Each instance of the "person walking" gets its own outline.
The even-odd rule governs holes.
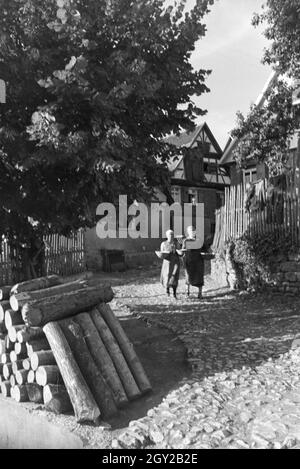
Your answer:
[[[161,253],[163,257],[163,262],[161,272],[160,280],[163,286],[165,287],[167,295],[170,296],[170,288],[172,288],[174,298],[177,298],[177,290],[179,278],[180,268],[180,259],[177,250],[179,248],[178,243],[176,239],[174,239],[174,233],[172,230],[168,230],[166,233],[167,240],[161,244]]]
[[[198,288],[198,299],[202,299],[202,291],[204,283],[204,259],[201,253],[202,248],[198,247],[196,232],[194,226],[189,226],[187,229],[187,236],[183,240],[182,247],[183,257],[183,261],[185,273],[186,289],[186,296],[189,297],[190,295],[190,286],[194,286]],[[195,245],[193,248],[193,242]]]

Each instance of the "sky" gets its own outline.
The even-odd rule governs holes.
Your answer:
[[[211,92],[195,98],[195,102],[203,109],[207,109],[208,113],[199,119],[199,122],[206,121],[223,149],[229,137],[229,132],[235,126],[237,110],[247,114],[251,104],[256,101],[272,71],[268,66],[262,65],[261,61],[264,49],[268,44],[262,33],[264,28],[257,29],[252,26],[251,21],[254,12],[259,12],[264,0],[215,0],[215,4],[211,8],[211,12],[205,17],[204,22],[207,27],[207,35],[198,42],[192,57],[192,63],[195,68],[212,69],[212,73],[206,82]],[[195,2],[188,0],[191,5]]]

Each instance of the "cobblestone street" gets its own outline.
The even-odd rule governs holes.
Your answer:
[[[166,297],[158,281],[159,273],[157,267],[146,271],[138,270],[126,272],[127,281],[122,280],[122,274],[114,274],[111,278],[116,297],[111,306],[119,316],[133,314],[146,322],[170,329],[185,345],[188,361],[193,370],[191,377],[183,379],[174,390],[167,394],[159,406],[148,411],[145,417],[132,422],[113,442],[113,446],[120,448],[297,448],[300,443],[300,348],[292,347],[292,343],[300,334],[300,300],[292,296],[237,294],[224,289],[215,290],[211,280],[207,275],[203,301],[196,300],[196,291],[192,291],[191,299],[185,299],[183,279],[180,283],[178,300]]]

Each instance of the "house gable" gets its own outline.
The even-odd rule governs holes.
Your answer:
[[[172,178],[177,180],[186,181],[190,183],[196,183],[231,184],[225,171],[219,166],[219,162],[222,156],[222,151],[218,143],[210,129],[206,123],[196,128],[192,133],[185,133],[178,136],[173,136],[166,139],[167,142],[185,150],[184,156],[176,156],[169,164],[169,168]]]

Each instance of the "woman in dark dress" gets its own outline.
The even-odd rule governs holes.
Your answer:
[[[183,258],[185,272],[186,288],[187,286],[186,295],[189,296],[190,294],[190,286],[194,286],[198,288],[198,299],[202,299],[202,290],[204,283],[204,260],[200,250],[203,250],[196,245],[197,241],[195,229],[191,226],[187,228],[187,237],[183,241],[182,248],[184,253]],[[195,243],[195,249],[193,249],[193,243]]]
[[[180,265],[180,259],[177,250],[179,247],[177,242],[174,238],[174,231],[170,230],[166,232],[167,241],[166,241],[161,244],[161,252],[165,254],[162,266],[160,279],[163,286],[165,287],[167,295],[170,296],[170,288],[174,289],[173,290],[173,295],[176,299],[177,288],[179,279]]]

